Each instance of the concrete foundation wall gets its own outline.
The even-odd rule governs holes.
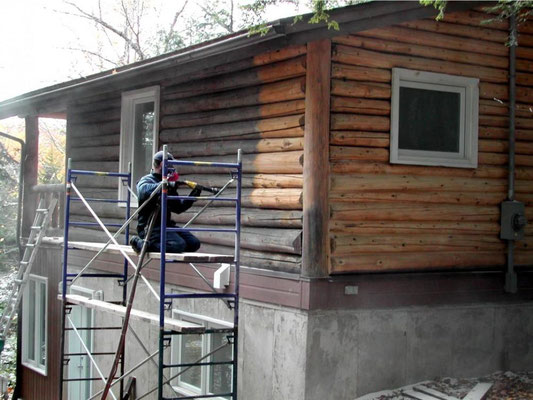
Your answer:
[[[444,376],[459,377],[479,376],[499,370],[533,370],[533,303],[499,305],[495,304],[482,304],[474,306],[421,307],[369,310],[316,311],[309,312],[243,300],[240,307],[239,376],[238,380],[239,398],[247,400],[275,399],[280,400],[350,400],[368,393]],[[182,300],[173,307],[230,321],[233,315],[222,302],[210,300]],[[157,368],[149,362],[134,373],[137,378],[139,396],[157,385]],[[158,327],[133,321],[132,326],[150,352],[156,351],[158,346]],[[117,286],[107,279],[96,283],[92,281],[81,282],[82,285],[104,291],[106,301],[122,297]],[[157,313],[157,304],[144,285],[140,286],[134,307]],[[146,357],[136,340],[128,334],[127,370]],[[95,351],[114,351],[119,334],[107,333],[95,340]],[[96,325],[120,325],[120,319],[101,313],[95,313]],[[103,371],[110,370],[101,356]],[[166,351],[165,360],[169,361],[170,347]],[[165,395],[172,395],[167,387]],[[94,384],[95,390],[102,385]]]

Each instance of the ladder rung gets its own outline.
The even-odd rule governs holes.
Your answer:
[[[14,283],[17,284],[22,284],[23,282],[23,280],[18,279],[14,279]]]
[[[31,226],[30,229],[35,230],[41,230],[42,227],[37,225],[38,226]]]
[[[41,212],[46,214],[48,211],[48,209],[46,208],[38,208],[37,207],[36,212]]]
[[[35,243],[28,243],[24,246],[28,248],[33,248],[35,247]]]
[[[26,265],[30,262],[26,261],[20,261],[20,264],[22,265]]]

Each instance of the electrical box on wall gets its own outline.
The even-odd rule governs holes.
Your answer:
[[[527,224],[527,220],[525,216],[525,207],[524,203],[517,201],[504,201],[501,205],[501,227],[500,238],[508,240],[521,240],[524,236],[524,229]]]

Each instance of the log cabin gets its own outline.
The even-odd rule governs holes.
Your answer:
[[[38,90],[0,103],[0,119],[16,115],[26,118],[26,163],[35,163],[38,146],[38,118],[53,115],[67,119],[67,155],[76,169],[124,172],[131,161],[134,181],[149,169],[150,155],[165,144],[177,160],[234,162],[237,150],[242,148],[241,324],[239,345],[238,392],[242,399],[352,399],[365,394],[441,376],[463,377],[484,375],[497,370],[531,370],[533,366],[533,276],[533,229],[524,220],[533,220],[533,23],[496,20],[477,2],[450,2],[443,20],[435,21],[435,10],[413,2],[372,2],[331,10],[331,18],[339,23],[340,31],[289,19],[277,21],[266,36],[250,36],[244,32],[106,72]],[[32,276],[42,301],[42,360],[30,360],[22,336],[18,378],[20,398],[58,399],[60,369],[75,375],[74,366],[64,366],[59,354],[60,314],[61,246],[52,240],[43,245]],[[182,396],[209,395],[216,380],[228,377],[209,369],[173,380],[171,388]],[[64,382],[63,399],[87,398],[99,388],[97,372],[82,355],[76,367],[92,380],[85,385]],[[78,179],[78,186],[91,195],[114,199],[126,196],[114,178]],[[206,289],[186,265],[174,266],[167,281],[177,292]],[[24,184],[24,225],[27,232],[36,202],[36,168],[27,168]],[[231,208],[222,202],[199,217],[198,226],[231,226]],[[182,168],[179,174],[207,185],[221,186],[227,177],[214,170]],[[77,293],[97,297],[120,291],[109,282],[82,279]],[[233,244],[230,237],[199,233],[203,252],[224,253]],[[151,364],[135,371],[139,396],[156,384]],[[201,355],[212,349],[211,341],[196,340],[168,346],[178,359],[189,343]],[[120,255],[106,254],[91,267],[96,271],[114,271],[123,263]],[[106,204],[94,207],[101,217],[113,222],[124,218],[125,208]],[[181,304],[186,313],[201,308],[214,318],[226,319],[227,311],[206,301],[198,306]],[[112,317],[80,309],[75,316],[87,324],[113,324]],[[156,349],[157,328],[135,326],[148,350]],[[90,228],[72,229],[70,240],[98,241],[102,234]],[[68,262],[81,269],[95,251],[74,250]],[[105,338],[87,337],[96,353],[113,351]],[[80,204],[74,204],[70,213],[85,222],[92,218]],[[141,360],[133,343],[125,361],[129,368]],[[158,281],[158,263],[147,265],[147,279]],[[172,217],[182,225],[200,208]],[[216,267],[200,264],[202,272],[212,280]],[[512,30],[518,29],[517,46],[507,45]],[[149,309],[147,295],[141,293],[139,303]],[[149,125],[133,134],[140,120]],[[22,317],[18,330],[28,329]]]

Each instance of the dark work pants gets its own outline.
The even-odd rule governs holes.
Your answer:
[[[189,232],[167,232],[166,239],[166,252],[171,253],[194,252],[200,248],[201,242],[194,235]],[[158,229],[157,231],[153,232],[149,239],[148,252],[161,252],[160,239],[160,230]]]

